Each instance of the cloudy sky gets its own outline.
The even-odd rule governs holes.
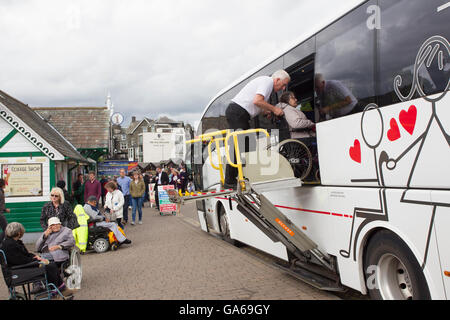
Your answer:
[[[1,37],[0,64],[0,89],[32,106],[48,107],[65,106],[104,106],[109,91],[116,110],[125,116],[125,124],[129,123],[131,116],[155,118],[162,115],[196,124],[207,103],[222,89],[236,79],[291,45],[306,32],[355,6],[360,0],[337,1],[333,0],[200,0],[191,1],[173,0],[45,0],[25,1],[0,0],[0,33]]]

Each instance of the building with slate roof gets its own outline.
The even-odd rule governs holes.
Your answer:
[[[110,110],[106,107],[34,107],[33,110],[42,116],[44,120],[51,124],[69,140],[84,157],[92,159],[97,162],[100,157],[108,155],[111,131],[110,124]]]
[[[50,200],[50,192],[58,180],[64,180],[68,185],[75,168],[79,169],[89,164],[89,160],[77,151],[76,147],[53,126],[28,106],[0,90],[0,162],[2,178],[6,181],[5,193],[6,205],[11,211],[7,218],[8,222],[16,221],[23,224],[27,232],[43,232],[39,222],[43,205]]]

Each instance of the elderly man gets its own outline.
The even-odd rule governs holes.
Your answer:
[[[97,208],[97,200],[95,196],[89,196],[87,203],[84,207],[84,211],[88,214],[93,221],[95,221],[97,226],[103,227],[107,228],[113,232],[119,243],[119,245],[126,244],[130,244],[131,240],[127,239],[120,231],[116,222],[110,221],[116,219],[112,217],[107,217],[103,216]]]
[[[250,128],[249,120],[257,116],[262,112],[268,116],[271,112],[276,116],[280,117],[284,114],[282,110],[273,105],[268,102],[272,92],[276,92],[285,90],[290,80],[289,74],[283,70],[277,70],[271,77],[265,76],[258,77],[252,80],[245,86],[241,90],[231,101],[225,112],[227,120],[229,125],[229,129],[238,130],[246,130]],[[227,164],[225,182],[226,187],[235,188],[236,186],[237,169]],[[248,152],[249,146],[245,145],[245,152]],[[232,151],[235,146],[231,145]]]
[[[324,115],[326,119],[332,119],[352,113],[357,106],[358,101],[352,93],[341,81],[335,80],[326,80],[322,74],[319,73],[315,75],[315,90],[320,100],[320,107],[319,111],[322,117]]]
[[[70,228],[62,226],[61,221],[56,217],[51,217],[48,221],[48,228],[44,232],[39,238],[36,243],[36,250],[41,253],[42,257],[50,261],[54,261],[58,264],[65,261],[69,259],[69,254],[68,249],[72,248],[75,244],[75,242],[72,231]]]

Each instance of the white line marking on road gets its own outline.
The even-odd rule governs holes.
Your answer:
[[[450,8],[450,1],[446,3],[447,4],[442,5],[437,8],[437,12],[439,12],[443,10],[448,8],[449,6]]]

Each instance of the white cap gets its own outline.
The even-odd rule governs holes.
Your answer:
[[[57,217],[52,217],[48,219],[48,225],[50,226],[56,224],[61,224],[60,219]]]

